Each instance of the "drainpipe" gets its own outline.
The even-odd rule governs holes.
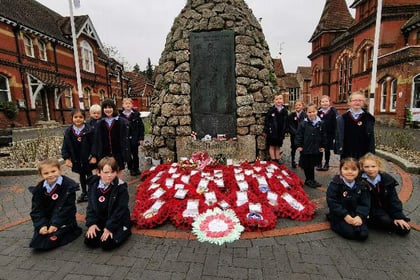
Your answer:
[[[15,43],[18,57],[18,61],[20,76],[22,84],[22,92],[26,103],[25,110],[28,125],[32,127],[32,123],[29,112],[29,104],[28,98],[26,94],[26,88],[25,77],[24,73],[25,73],[24,69],[22,65],[22,61],[20,49],[19,44],[19,25],[18,25],[13,28],[13,30],[15,37]]]
[[[57,55],[56,46],[57,48],[57,43],[58,42],[54,41],[52,43],[53,48],[54,60],[54,66],[56,74],[59,78],[60,75],[59,74]],[[59,106],[61,118],[62,120],[62,124],[65,124],[65,119],[64,115],[62,102],[60,102]],[[60,90],[60,88],[55,88],[55,96],[57,90]]]

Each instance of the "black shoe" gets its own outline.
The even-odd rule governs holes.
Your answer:
[[[312,180],[305,180],[304,185],[308,187],[312,187]]]
[[[323,171],[328,171],[329,169],[329,164],[327,163],[325,163],[323,167]]]
[[[293,160],[291,164],[292,168],[296,168],[297,166],[296,162],[294,161]]]
[[[137,176],[141,174],[142,173],[138,170],[130,170],[130,176]]]
[[[322,164],[320,164],[316,166],[316,171],[323,171],[323,169]]]
[[[77,203],[85,202],[88,201],[87,194],[88,193],[81,193],[79,197],[77,199]]]
[[[322,184],[321,184],[315,180],[312,181],[314,188],[317,188],[322,186]]]
[[[311,180],[306,180],[304,184],[305,185],[308,187],[312,188],[316,188],[320,186],[319,183],[315,182],[317,181]]]

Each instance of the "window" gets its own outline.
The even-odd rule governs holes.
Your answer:
[[[352,61],[347,55],[343,57],[342,57],[339,63],[338,68],[339,69],[338,76],[338,90],[339,88],[338,97],[338,101],[342,102],[347,100],[347,97],[351,94],[352,88],[352,81],[351,77],[352,73]]]
[[[33,42],[31,38],[25,35],[23,36],[24,44],[25,53],[27,56],[34,57],[34,53]]]
[[[44,61],[47,61],[47,49],[46,44],[42,41],[38,41],[39,55],[40,59]]]
[[[413,87],[414,90],[413,95],[413,108],[420,108],[420,75],[418,75],[414,78]]]
[[[381,112],[385,112],[386,110],[387,91],[387,83],[385,80],[383,83],[382,81],[381,94],[381,103],[380,108]]]
[[[389,111],[390,112],[395,112],[396,110],[397,94],[397,80],[389,76],[382,80],[381,87],[380,111],[383,112]]]
[[[82,64],[83,70],[94,73],[93,72],[95,71],[94,66],[94,59],[93,52],[92,48],[87,41],[82,41],[81,44]]]
[[[102,103],[104,101],[105,97],[105,91],[104,90],[100,90],[99,92],[100,102]]]
[[[362,69],[361,69],[363,72],[366,71],[372,67],[372,54],[373,56],[372,48],[371,46],[367,46],[363,49],[362,53],[362,57],[361,55],[362,60],[361,63]]]
[[[72,91],[70,88],[65,88],[63,91],[64,100],[64,104],[65,108],[73,108],[73,104]]]
[[[91,91],[88,87],[84,88],[83,93],[83,98],[84,108],[86,109],[90,108],[91,103],[90,99]]]
[[[11,97],[9,85],[8,78],[2,75],[0,75],[0,102],[11,101]]]
[[[317,67],[314,69],[313,76],[311,83],[311,86],[315,86],[320,84],[320,69]]]
[[[391,83],[391,95],[390,110],[391,112],[395,112],[396,111],[397,93],[397,81],[395,78]]]

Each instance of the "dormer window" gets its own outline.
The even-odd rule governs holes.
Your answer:
[[[47,49],[46,44],[42,41],[38,41],[39,56],[41,60],[46,61],[47,61]]]
[[[95,69],[94,68],[94,61],[93,50],[89,43],[85,40],[80,43],[82,59],[82,64],[83,70],[87,71],[88,72],[94,73]]]
[[[34,50],[32,38],[26,35],[23,36],[24,46],[25,54],[30,57],[34,57]]]

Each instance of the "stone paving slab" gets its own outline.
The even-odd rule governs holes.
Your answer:
[[[338,172],[338,157],[334,156],[329,172],[316,172],[317,179],[324,185],[320,189],[306,189],[311,199],[318,203],[317,215],[314,220],[309,222],[300,222],[280,218],[275,232],[267,233],[258,237],[244,238],[233,243],[220,246],[197,242],[188,232],[175,229],[170,223],[153,230],[147,230],[133,235],[122,247],[110,252],[89,249],[84,246],[82,237],[67,245],[50,252],[36,252],[28,248],[33,229],[29,217],[31,197],[27,187],[39,181],[38,176],[0,176],[0,279],[66,279],[248,279],[420,279],[420,229],[413,230],[406,238],[382,232],[370,231],[370,236],[366,242],[357,242],[344,239],[329,230],[325,218],[326,209],[325,200],[325,191],[331,177]],[[418,190],[420,175],[405,174],[396,166],[387,161],[386,168],[401,183],[405,180],[409,180],[413,187],[404,204],[404,208],[414,225],[420,224],[420,194]],[[124,178],[129,184],[132,199],[140,180],[125,173]],[[64,174],[77,180],[77,175],[64,168]],[[86,204],[78,204],[78,212],[84,215]],[[306,225],[322,225],[317,230],[309,229]],[[285,140],[284,155],[288,153],[287,145]],[[151,236],[154,231],[158,237],[164,233],[164,238]],[[303,176],[302,170],[296,169],[298,175]],[[79,224],[84,228],[83,221],[80,216]],[[291,165],[285,156],[286,165]],[[134,200],[130,199],[131,208]]]

